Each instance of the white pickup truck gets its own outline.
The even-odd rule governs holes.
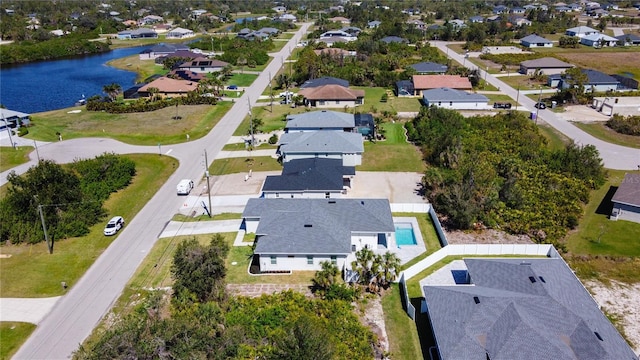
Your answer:
[[[194,187],[194,183],[192,180],[188,179],[182,179],[177,186],[177,194],[180,195],[188,195],[193,188]]]

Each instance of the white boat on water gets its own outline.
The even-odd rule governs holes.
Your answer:
[[[77,102],[76,100],[75,106],[81,106],[86,105],[86,100],[84,95],[83,93],[81,100],[80,98]]]

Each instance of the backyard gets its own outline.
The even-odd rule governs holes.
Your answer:
[[[116,68],[129,71],[135,71],[138,75],[135,82],[143,82],[153,75],[164,75],[170,72],[161,65],[157,64],[152,60],[140,60],[139,55],[135,54],[130,56],[110,61],[107,64]]]
[[[358,166],[356,170],[363,171],[378,171],[401,172],[423,172],[425,167],[420,150],[416,146],[406,141],[404,126],[403,122],[387,122],[382,124],[385,134],[386,140],[373,142],[367,140],[364,145],[364,152],[362,158],[362,165]]]
[[[87,111],[82,107],[73,108],[82,112],[69,114],[69,108],[34,114],[32,118],[32,124],[26,137],[44,141],[58,141],[58,132],[66,139],[86,137],[109,137],[129,144],[142,145],[170,144],[184,142],[188,133],[192,141],[205,136],[227,112],[233,104],[229,102],[220,102],[216,105],[193,105],[163,108],[155,111],[139,113],[113,114],[102,112],[93,112]],[[180,116],[180,120],[173,119],[176,113]]]

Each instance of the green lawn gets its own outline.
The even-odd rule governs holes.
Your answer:
[[[220,175],[248,172],[250,169],[256,172],[261,171],[277,171],[282,169],[282,165],[275,159],[271,157],[257,157],[247,158],[243,157],[241,158],[230,158],[218,159],[213,162],[209,168],[210,174],[215,176]]]
[[[172,219],[172,221],[185,222],[198,222],[202,221],[223,220],[227,220],[240,219],[242,218],[240,213],[221,213],[219,214],[214,214],[211,218],[207,215],[199,215],[194,217],[188,216],[181,214],[175,214]]]
[[[260,131],[258,132],[267,133],[277,130],[283,129],[286,124],[284,120],[288,115],[302,113],[308,111],[305,107],[300,107],[292,108],[287,105],[281,105],[276,102],[273,107],[273,113],[269,106],[261,106],[253,107],[251,111],[254,118],[260,118],[263,122],[263,126],[256,130]],[[241,136],[249,134],[249,116],[246,116],[234,133],[234,136]]]
[[[29,323],[15,322],[0,322],[0,359],[4,360],[6,359],[10,359],[11,357],[27,339],[37,326]]]
[[[389,346],[390,358],[396,360],[407,360],[422,359],[423,357],[418,334],[416,324],[407,314],[403,308],[401,296],[398,284],[393,284],[389,290],[382,296],[382,304],[387,335],[389,342]]]
[[[173,144],[186,141],[186,133],[193,141],[206,135],[228,111],[233,104],[229,102],[220,102],[216,105],[194,105],[174,107],[170,107],[150,112],[122,114],[111,114],[103,112],[89,112],[83,107],[70,108],[34,114],[32,116],[32,124],[26,137],[44,141],[58,141],[57,132],[61,133],[64,139],[69,139],[85,137],[109,137],[127,143],[141,145]],[[72,109],[81,109],[82,113],[74,114],[67,113]],[[172,120],[176,113],[181,116],[182,120]]]
[[[138,75],[136,79],[137,82],[141,82],[153,75],[165,75],[170,71],[162,65],[156,64],[154,60],[140,60],[139,55],[135,54],[127,57],[111,60],[107,64],[116,68],[131,71],[135,71]]]
[[[45,242],[32,245],[3,246],[0,250],[4,254],[12,257],[0,260],[0,279],[3,297],[43,297],[64,295],[65,291],[60,287],[60,282],[64,281],[72,287],[76,282],[111,243],[117,237],[107,237],[103,235],[104,222],[100,222],[90,228],[90,233],[84,237],[59,240],[55,243],[53,254],[49,254]],[[137,174],[132,183],[125,189],[111,195],[105,204],[107,211],[107,218],[115,214],[121,215],[127,220],[131,220],[164,183],[177,167],[177,160],[166,156],[148,155],[126,155],[136,162]]]
[[[626,47],[604,47],[599,49],[595,49],[594,47],[583,45],[578,48],[563,48],[556,46],[549,48],[544,48],[540,47],[532,49],[531,50],[538,53],[552,54],[555,53],[575,53],[586,52],[590,53],[594,51],[600,53],[612,53],[635,52],[640,52],[640,48],[636,46]]]
[[[540,85],[544,89],[548,89],[551,87],[546,86],[546,82],[541,82],[534,80],[532,80],[529,76],[525,75],[519,75],[517,76],[501,77],[498,79],[509,85],[515,89],[526,90],[538,90]]]
[[[245,143],[236,143],[232,144],[225,144],[222,150],[225,151],[234,151],[247,150]],[[259,150],[276,149],[278,145],[272,145],[268,143],[263,143],[259,145],[254,147],[254,150]]]
[[[28,154],[34,150],[34,148],[29,146],[24,146],[15,148],[9,147],[0,147],[0,172],[2,172],[29,161]]]
[[[618,133],[606,126],[604,122],[585,123],[575,122],[573,124],[591,135],[607,142],[634,148],[640,148],[640,136],[627,135]]]
[[[638,234],[640,234],[640,224],[627,221],[612,221],[608,219],[612,206],[610,201],[614,191],[623,179],[625,171],[618,171],[610,170],[609,181],[601,188],[592,192],[589,203],[585,209],[585,213],[577,230],[567,237],[567,246],[570,252],[576,254],[627,256],[640,256],[640,246],[638,246]]]
[[[425,165],[422,160],[422,155],[418,148],[405,140],[403,122],[398,122],[394,123],[385,123],[382,125],[386,132],[387,141],[365,142],[364,147],[364,152],[362,158],[362,165],[358,166],[358,171],[380,171],[403,172],[423,172],[425,169]]]
[[[484,95],[489,99],[489,103],[492,104],[496,102],[512,102],[514,107],[515,107],[515,102],[510,96],[501,94],[482,94]]]
[[[560,150],[565,148],[567,144],[569,144],[571,140],[563,134],[558,131],[554,128],[546,124],[541,123],[538,128],[543,136],[547,139],[548,143],[548,148],[551,150]]]
[[[229,85],[233,84],[241,87],[248,87],[257,79],[258,75],[253,74],[241,73],[233,73],[231,77],[225,82]],[[256,71],[256,70],[245,67],[244,71]]]

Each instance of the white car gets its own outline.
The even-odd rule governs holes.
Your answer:
[[[115,235],[124,225],[124,219],[120,216],[114,216],[107,224],[105,227],[104,231],[104,235],[108,236]]]
[[[279,95],[279,97],[283,98],[286,97],[290,97],[296,95],[292,92],[290,91],[284,91],[286,92],[281,92]]]
[[[189,195],[190,191],[194,188],[194,183],[192,180],[188,179],[182,179],[177,186],[177,194],[180,195]]]

